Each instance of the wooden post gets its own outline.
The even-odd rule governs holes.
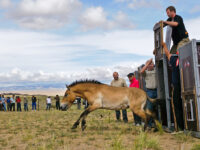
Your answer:
[[[184,89],[184,85],[183,74],[183,70],[181,67],[181,83],[182,95],[183,105],[183,109],[184,113],[183,111],[184,117],[185,122],[184,120],[185,126],[185,128],[188,129],[187,120],[187,114],[186,110],[185,106],[186,108],[185,104],[186,104],[185,100],[185,96],[184,91],[185,93]]]
[[[38,112],[39,110],[39,98],[38,100]]]
[[[177,133],[178,129],[177,122],[175,112],[173,100],[173,97],[174,87],[172,87],[172,95],[171,102],[173,115],[174,119],[175,130]]]
[[[199,124],[198,113],[198,109],[197,98],[196,89],[194,85],[194,91],[193,89],[194,93],[194,98],[195,108],[196,116],[197,126],[197,130],[199,130]]]

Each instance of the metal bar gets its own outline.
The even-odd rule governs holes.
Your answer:
[[[171,126],[171,111],[169,93],[168,75],[168,70],[167,65],[168,67],[167,58],[165,54],[163,54],[163,68],[164,80],[165,94],[166,106],[167,114],[168,128],[172,127]],[[168,48],[169,49],[170,49],[171,39],[171,29],[168,25],[166,33],[166,38],[165,40],[167,41],[165,41]]]

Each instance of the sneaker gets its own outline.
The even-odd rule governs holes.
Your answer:
[[[177,132],[175,131],[171,133],[173,135],[185,133],[183,131],[179,131]]]
[[[124,123],[128,123],[128,120],[124,120],[123,119]]]
[[[140,126],[140,124],[138,123],[134,126]]]

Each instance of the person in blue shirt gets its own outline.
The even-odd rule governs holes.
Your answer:
[[[7,111],[11,111],[11,102],[10,97],[7,97],[7,101],[6,99],[7,105]]]
[[[3,94],[1,98],[2,100],[2,106],[4,111],[6,111],[6,98],[5,100],[4,96]]]
[[[2,100],[1,93],[0,95],[0,111],[4,110],[3,109]]]

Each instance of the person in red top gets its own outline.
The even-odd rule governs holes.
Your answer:
[[[17,107],[17,111],[21,111],[21,99],[18,95],[16,98]]]
[[[126,76],[129,78],[130,83],[129,87],[132,87],[139,88],[139,82],[135,77],[134,73],[130,73]],[[134,113],[133,112],[134,120],[134,125],[138,126],[141,125],[141,118],[137,115]]]

